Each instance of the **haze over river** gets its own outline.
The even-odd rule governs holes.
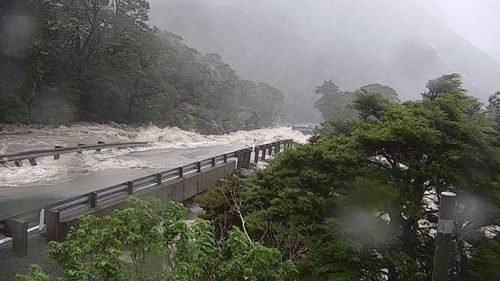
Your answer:
[[[149,142],[149,146],[130,149],[120,149],[104,150],[100,152],[88,151],[81,154],[63,154],[59,160],[55,161],[50,157],[37,159],[38,165],[33,167],[25,160],[22,167],[16,167],[12,162],[0,167],[0,219],[28,211],[39,209],[49,203],[89,192],[157,172],[205,159],[244,147],[252,146],[255,138],[257,144],[291,138],[300,143],[306,142],[307,138],[303,134],[288,127],[281,127],[248,131],[240,131],[224,135],[202,135],[177,128],[168,127],[163,129],[153,126],[135,128],[123,125],[78,124],[70,127],[63,126],[56,128],[4,127],[0,134],[0,155],[36,149],[51,149],[55,146],[75,146],[79,144],[96,144],[99,140],[107,143],[118,142],[145,141]]]

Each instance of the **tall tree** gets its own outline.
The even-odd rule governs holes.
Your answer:
[[[500,133],[500,91],[499,91],[489,97],[488,114],[490,118],[497,133]]]
[[[320,99],[315,103],[315,107],[320,111],[324,119],[327,119],[333,115],[341,117],[348,116],[349,114],[349,110],[348,106],[352,100],[352,93],[346,92],[341,92],[338,87],[331,81],[324,81],[323,84],[317,87],[314,92],[318,95],[321,95]]]

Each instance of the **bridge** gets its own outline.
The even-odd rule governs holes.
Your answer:
[[[12,251],[19,256],[26,256],[28,249],[28,229],[44,229],[46,241],[59,241],[63,240],[70,228],[78,224],[80,216],[90,214],[101,216],[111,213],[115,209],[125,208],[127,204],[127,198],[132,195],[144,198],[153,197],[158,198],[163,206],[171,201],[183,202],[205,192],[209,187],[217,184],[231,171],[250,168],[252,162],[256,163],[279,153],[284,149],[293,147],[293,140],[283,140],[245,148],[172,169],[146,176],[50,204],[41,209],[27,212],[0,221],[0,233],[12,239]],[[96,146],[89,146],[81,149],[95,150]],[[56,150],[57,154],[62,150]],[[54,154],[44,154],[49,156]]]
[[[131,148],[141,146],[145,146],[149,143],[145,142],[138,142],[116,143],[111,143],[107,144],[99,141],[97,145],[93,145],[79,144],[75,147],[65,147],[57,146],[53,149],[37,150],[28,151],[14,154],[0,155],[0,164],[10,162],[14,162],[18,166],[22,165],[22,160],[29,160],[29,163],[33,166],[37,165],[36,159],[38,158],[52,156],[54,160],[58,160],[61,154],[74,153],[81,153],[84,151],[94,150],[99,152],[103,149],[118,148]]]

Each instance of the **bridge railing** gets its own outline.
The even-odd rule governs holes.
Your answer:
[[[141,146],[145,146],[149,144],[146,142],[138,142],[116,143],[108,143],[108,144],[101,142],[95,145],[89,145],[81,144],[75,147],[57,147],[53,149],[35,150],[27,151],[14,154],[10,154],[0,155],[0,163],[15,162],[17,166],[20,166],[22,160],[29,160],[32,166],[37,166],[36,159],[38,158],[52,156],[54,157],[54,160],[58,160],[61,154],[76,153],[81,153],[84,151],[91,151],[89,150],[101,151],[102,149],[117,148],[131,148]]]
[[[187,174],[195,172],[201,172],[204,168],[212,167],[218,164],[227,162],[230,159],[236,158],[238,164],[238,168],[248,168],[250,160],[250,155],[252,152],[252,148],[245,148],[239,150],[223,154],[179,167],[146,176],[95,191],[48,205],[46,208],[62,214],[82,208],[89,207],[94,208],[98,207],[100,203],[119,197],[131,195],[139,190],[161,184],[166,181],[182,177]],[[293,145],[293,140],[288,139],[256,146],[255,152],[258,156],[261,150],[263,156],[255,158],[254,162],[258,162],[259,159],[265,159],[266,155],[279,152],[281,145],[288,146]]]

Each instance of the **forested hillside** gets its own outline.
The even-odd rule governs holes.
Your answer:
[[[0,123],[15,122],[45,124],[65,124],[78,121],[141,123],[150,122],[160,125],[168,125],[201,132],[220,133],[232,130],[256,128],[269,125],[280,117],[279,107],[283,97],[280,91],[270,85],[240,79],[229,65],[225,64],[217,54],[204,55],[182,43],[182,38],[169,32],[148,26],[149,2],[144,0],[110,1],[88,0],[77,1],[67,0],[6,0],[0,8]]]

